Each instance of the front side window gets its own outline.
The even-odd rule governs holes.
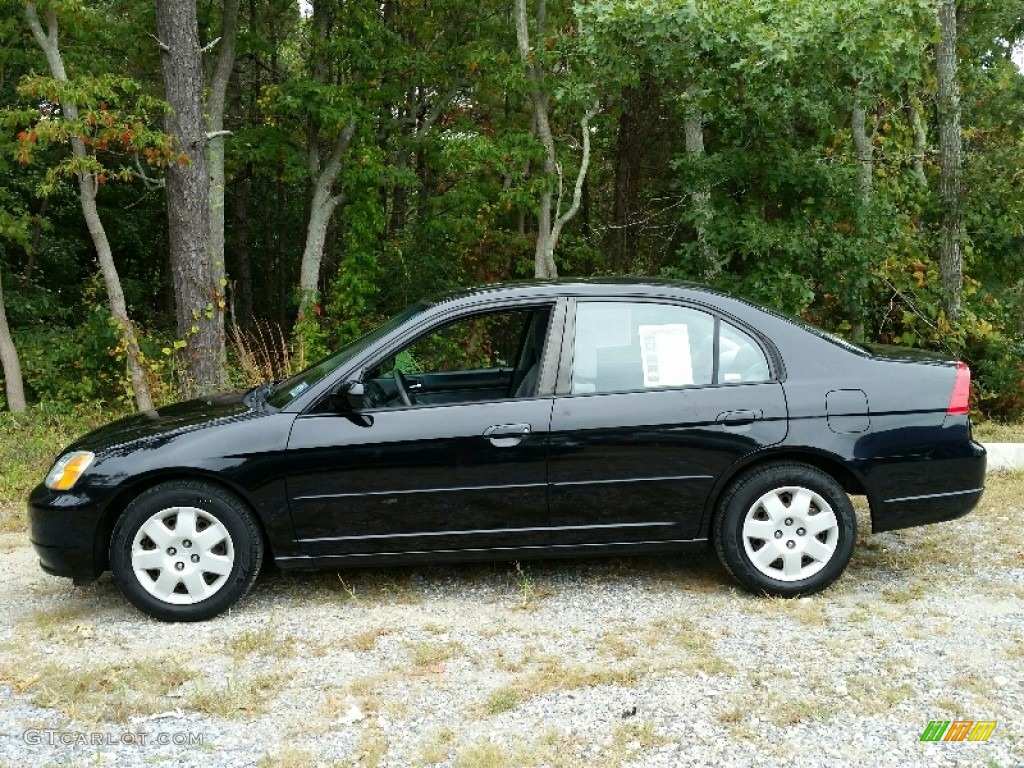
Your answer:
[[[400,326],[423,312],[427,305],[420,303],[409,308],[372,331],[350,342],[336,352],[286,380],[276,383],[266,401],[272,406],[278,408],[282,407],[324,379],[359,353]]]
[[[771,377],[767,359],[759,344],[748,334],[706,312],[675,305],[639,302],[579,301],[576,308],[574,353],[572,366],[571,393],[581,394],[766,381]]]
[[[549,307],[481,313],[463,317],[439,327],[417,338],[371,368],[362,379],[367,386],[369,407],[399,407],[413,405],[432,405],[531,397],[536,393],[542,349],[545,342],[551,312]]]

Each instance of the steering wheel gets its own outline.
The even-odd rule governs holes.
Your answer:
[[[398,396],[402,403],[406,406],[412,406],[414,402],[411,396],[408,384],[403,373],[398,368],[394,368],[392,375],[395,382]]]

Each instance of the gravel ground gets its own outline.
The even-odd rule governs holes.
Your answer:
[[[147,619],[123,601],[109,575],[85,589],[41,573],[24,533],[0,536],[0,766],[345,766],[800,766],[1024,766],[1024,560],[1021,503],[1003,494],[963,521],[902,532],[863,536],[849,572],[825,594],[791,601],[756,598],[736,590],[711,553],[693,556],[351,571],[335,574],[265,574],[245,601],[230,614],[199,625],[167,625]],[[920,742],[930,720],[997,720],[988,742]]]

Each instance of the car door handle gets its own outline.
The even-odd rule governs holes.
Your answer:
[[[531,432],[531,425],[526,423],[518,423],[514,424],[494,425],[489,427],[484,431],[483,436],[488,439],[494,447],[511,447],[516,445]]]
[[[716,423],[722,424],[728,426],[738,426],[750,424],[761,417],[761,411],[749,410],[738,410],[734,411],[721,412],[716,419]]]

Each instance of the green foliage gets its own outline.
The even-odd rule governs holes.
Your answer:
[[[17,134],[16,158],[19,163],[32,164],[42,153],[50,162],[38,189],[41,195],[55,194],[60,182],[84,174],[94,176],[100,186],[109,180],[132,181],[142,167],[131,164],[141,159],[151,166],[164,166],[170,163],[185,161],[184,156],[175,150],[168,135],[152,127],[154,120],[163,113],[164,103],[142,92],[140,83],[122,76],[103,74],[60,82],[52,77],[24,76],[18,86],[18,96],[31,107],[10,106],[0,112],[0,126],[13,129],[25,126]],[[53,158],[46,155],[47,149],[71,144],[79,142],[84,151]],[[74,105],[73,113],[60,105]]]
[[[81,325],[73,326],[40,326],[19,334],[18,341],[27,398],[39,402],[78,404],[87,402],[108,403],[120,401],[125,368],[109,353],[118,344],[117,335],[109,321],[109,312],[97,306]]]
[[[123,409],[131,406],[132,394],[126,368],[125,354],[117,327],[105,306],[96,303],[80,322],[69,325],[52,320],[23,329],[16,335],[27,399],[59,408],[70,408],[85,404]],[[170,360],[160,351],[165,344],[158,338],[142,337],[141,342],[143,362],[155,399],[159,402],[176,399]]]
[[[965,280],[962,318],[948,322],[938,267],[940,208],[933,50],[938,28],[933,0],[698,0],[547,0],[547,34],[535,38],[530,60],[541,65],[562,176],[569,183],[577,169],[581,112],[597,98],[603,108],[592,120],[592,160],[581,211],[563,232],[555,256],[560,274],[659,273],[715,284],[854,338],[950,351],[972,364],[978,412],[1012,419],[1019,415],[1024,306],[1024,78],[1006,54],[1024,38],[1024,11],[1017,0],[965,3],[959,47],[964,159]],[[291,341],[291,364],[307,363],[417,299],[451,287],[532,276],[538,197],[557,182],[546,174],[507,0],[412,0],[397,2],[318,0],[309,19],[289,0],[259,0],[243,13],[226,119],[228,308],[242,327],[267,319]],[[68,176],[82,170],[105,182],[99,200],[132,315],[155,337],[174,325],[163,192],[148,179],[177,157],[158,127],[163,112],[152,4],[60,3],[61,45],[71,82],[56,84],[26,25],[22,2],[0,0],[0,233],[8,313],[17,344],[30,350],[29,397],[118,402],[123,396],[123,364],[110,328],[96,312],[93,250]],[[315,309],[295,328],[299,260],[304,248],[313,185],[343,127],[357,127],[332,194],[344,196],[328,227]],[[171,339],[144,349],[155,385],[169,377]],[[203,43],[220,35],[220,6],[199,9]],[[853,109],[862,110],[870,157],[856,156]],[[687,145],[687,127],[698,121],[703,151]],[[67,145],[80,137],[87,156],[74,160]],[[924,149],[916,145],[914,114],[924,132]],[[78,106],[75,121],[61,103]]]

